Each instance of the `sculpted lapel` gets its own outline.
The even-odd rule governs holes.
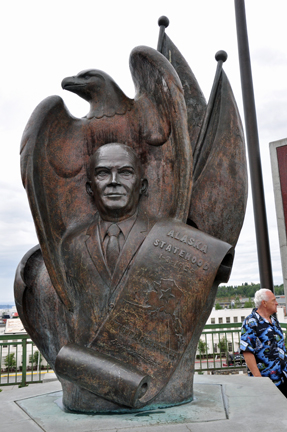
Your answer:
[[[110,287],[112,292],[113,292],[119,283],[129,264],[141,245],[152,226],[147,219],[137,218],[128,236],[121,251],[113,276],[110,275],[104,256],[102,248],[98,224],[98,215],[96,215],[95,221],[91,224],[86,233],[89,237],[85,242],[88,251],[92,261],[105,283]]]
[[[126,240],[122,249],[118,260],[116,266],[114,273],[112,277],[111,285],[112,293],[119,283],[126,269],[146,237],[151,227],[149,224],[147,219],[142,219],[138,217],[135,222]]]
[[[98,225],[98,213],[95,218],[95,221],[91,224],[86,233],[89,237],[85,243],[90,256],[93,263],[98,271],[99,274],[107,285],[111,288],[111,277],[108,269],[106,263],[103,253],[102,249],[101,242]]]

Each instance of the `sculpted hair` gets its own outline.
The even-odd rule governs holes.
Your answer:
[[[135,161],[139,170],[141,178],[144,176],[144,172],[143,167],[141,163],[140,157],[133,148],[124,144],[123,144],[115,142],[111,143],[108,143],[101,146],[92,154],[90,155],[88,164],[86,168],[87,172],[87,177],[90,181],[93,174],[92,172],[91,174],[91,162],[92,160],[95,156],[101,149],[101,148],[106,147],[119,146],[125,148],[127,152],[133,154],[134,158]]]
[[[258,308],[259,308],[263,300],[266,301],[268,301],[268,297],[267,293],[270,292],[271,292],[271,290],[264,288],[263,288],[259,290],[255,293],[254,299],[255,307]]]

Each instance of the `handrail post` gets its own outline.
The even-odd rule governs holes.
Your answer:
[[[27,386],[26,380],[27,354],[27,340],[28,339],[24,338],[22,340],[22,380],[20,386],[19,384],[19,388]]]

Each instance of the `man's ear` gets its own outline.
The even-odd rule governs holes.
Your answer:
[[[148,181],[145,177],[144,179],[141,179],[142,187],[141,185],[140,193],[141,195],[145,195],[147,194],[148,186]]]
[[[91,187],[91,181],[87,181],[86,184],[86,190],[88,194],[88,195],[92,197],[94,195]]]

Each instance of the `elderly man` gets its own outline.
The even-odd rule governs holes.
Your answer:
[[[283,333],[278,321],[273,315],[277,310],[277,303],[275,295],[268,289],[262,288],[255,293],[254,302],[255,300],[255,308],[249,316],[247,316],[243,323],[241,333],[240,349],[244,356],[247,365],[249,369],[249,375],[256,377],[269,377],[287,398],[287,357]]]

